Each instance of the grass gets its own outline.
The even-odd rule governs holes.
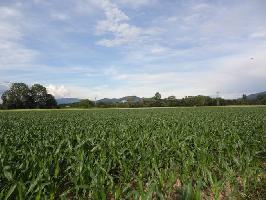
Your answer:
[[[199,108],[124,109],[65,110],[50,111],[46,110],[0,112],[0,199],[126,199],[224,199],[228,198],[247,199],[263,199],[265,191],[266,135],[266,107],[221,107],[217,108],[203,107]]]

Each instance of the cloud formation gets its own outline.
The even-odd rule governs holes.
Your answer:
[[[194,1],[150,0],[66,0],[63,5],[61,0],[46,1],[36,0],[25,1],[19,0],[15,1],[1,0],[0,5],[0,81],[25,82],[29,84],[38,82],[47,86],[49,91],[59,97],[69,96],[86,98],[117,97],[128,95],[151,96],[157,91],[161,92],[163,96],[174,95],[178,97],[201,94],[208,95],[213,95],[219,90],[224,97],[230,98],[238,97],[245,93],[251,93],[265,90],[266,66],[265,56],[266,52],[266,2],[262,0],[211,1],[205,0]]]
[[[57,98],[68,97],[70,96],[70,91],[63,85],[55,86],[57,85],[48,84],[50,85],[46,86],[48,93],[52,94],[53,95]]]
[[[103,35],[107,33],[111,33],[113,38],[109,39],[103,39],[97,42],[97,44],[109,47],[125,44],[132,41],[136,40],[141,33],[142,29],[133,25],[129,24],[129,18],[123,11],[118,8],[116,4],[112,3],[108,0],[100,0],[99,3],[100,7],[104,10],[105,16],[105,20],[98,21],[96,29],[98,34]]]
[[[37,52],[21,44],[21,41],[23,37],[23,31],[22,31],[20,26],[19,25],[19,20],[23,20],[22,15],[19,10],[14,7],[10,7],[2,6],[4,7],[0,7],[0,48],[0,68],[13,67],[26,64],[31,62],[37,55]]]

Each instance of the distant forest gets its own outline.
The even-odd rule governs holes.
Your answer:
[[[134,96],[130,96],[124,97],[120,99],[104,99],[97,101],[92,101],[88,99],[82,99],[77,102],[73,103],[58,105],[56,100],[53,95],[47,93],[47,89],[43,86],[39,84],[35,84],[30,87],[24,83],[13,83],[10,88],[11,89],[5,91],[1,96],[2,102],[0,105],[0,109],[32,109],[37,108],[41,109],[64,108],[93,108],[97,107],[102,108],[127,108],[150,107],[182,107],[205,106],[216,106],[239,105],[266,105],[266,92],[248,96],[243,94],[242,98],[236,99],[224,99],[220,97],[212,98],[212,97],[200,95],[196,96],[187,96],[181,99],[178,99],[174,96],[170,96],[166,98],[161,98],[161,95],[158,91],[153,97],[147,98],[141,98]],[[248,98],[251,96],[253,98]]]
[[[123,100],[116,102],[106,102],[100,101],[94,102],[87,99],[80,100],[79,102],[69,104],[59,105],[62,108],[90,108],[94,107],[105,108],[116,108],[114,107],[123,108],[127,108],[150,107],[183,107],[204,106],[217,106],[240,105],[266,105],[266,94],[259,95],[254,99],[248,99],[245,93],[242,98],[236,99],[224,99],[219,97],[215,98],[212,98],[208,96],[199,95],[197,96],[187,96],[181,99],[176,99],[175,96],[170,96],[167,98],[162,98],[158,91],[153,97],[149,98],[140,98],[136,102],[136,96],[131,96],[122,98]]]

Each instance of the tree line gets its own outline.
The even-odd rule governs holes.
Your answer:
[[[245,93],[240,99],[234,99],[212,98],[208,96],[199,95],[197,96],[187,96],[181,99],[178,99],[174,96],[170,96],[167,98],[162,99],[160,92],[156,92],[154,96],[150,98],[142,98],[138,101],[131,100],[131,98],[128,98],[127,101],[119,102],[108,103],[100,102],[94,102],[88,99],[84,99],[79,102],[68,104],[58,106],[54,96],[48,93],[46,88],[39,84],[35,84],[30,87],[24,83],[13,83],[10,88],[10,89],[4,92],[1,97],[2,101],[2,104],[0,104],[0,108],[5,109],[29,109],[38,108],[42,109],[45,108],[49,109],[52,108],[90,108],[95,107],[106,108],[119,107],[123,108],[146,107],[177,107],[206,106],[215,106],[238,105],[266,105],[266,94],[262,94],[251,100],[246,97]]]
[[[13,83],[10,88],[10,89],[4,92],[1,97],[2,101],[2,103],[1,107],[4,109],[28,109],[39,108],[41,109],[46,108],[48,109],[53,108],[57,108],[57,103],[53,95],[52,95],[48,93],[46,88],[40,84],[35,84],[30,87],[27,84],[23,83]]]
[[[64,108],[68,107],[79,108],[90,108],[94,107],[105,108],[112,108],[116,107],[123,108],[151,107],[182,107],[203,106],[216,106],[239,105],[266,105],[266,95],[258,95],[256,99],[250,100],[246,98],[248,97],[244,94],[242,98],[236,99],[224,99],[220,97],[214,98],[207,96],[200,95],[194,96],[187,96],[181,99],[178,99],[174,96],[170,96],[166,98],[162,99],[160,93],[156,92],[154,96],[150,98],[143,98],[138,101],[131,101],[129,97],[127,102],[122,102],[109,103],[99,102],[95,102],[88,100],[90,99],[85,99],[75,103],[62,105],[60,107]]]

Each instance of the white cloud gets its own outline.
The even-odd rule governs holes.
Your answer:
[[[13,8],[2,6],[1,8],[0,6],[1,18],[16,17],[20,17],[21,15],[21,13],[17,10]]]
[[[71,92],[63,85],[58,85],[60,86],[56,85],[50,84],[46,87],[48,92],[49,93],[55,96],[56,98],[69,97],[71,96]]]
[[[117,46],[131,42],[137,40],[141,33],[141,28],[135,26],[128,23],[129,19],[129,17],[121,10],[117,7],[117,5],[112,3],[108,0],[102,0],[98,2],[100,3],[99,4],[102,8],[104,10],[106,19],[98,22],[96,28],[97,34],[102,35],[107,34],[105,33],[110,33],[114,36],[113,37],[112,39],[103,39],[97,42],[97,44],[108,47]]]
[[[129,6],[135,8],[144,7],[142,6],[152,5],[156,3],[158,1],[156,0],[116,0],[117,3],[124,6]]]
[[[133,26],[130,25],[126,23],[116,24],[111,23],[113,22],[105,21],[100,21],[102,22],[98,23],[98,30],[101,30],[108,31],[114,34],[114,38],[112,39],[103,39],[97,42],[97,44],[108,47],[117,46],[131,42],[137,39],[140,34],[141,30],[140,28]]]
[[[265,55],[266,49],[266,44],[254,46],[255,51],[250,48],[238,55],[233,55],[208,61],[205,68],[200,70],[196,69],[188,71],[168,70],[168,66],[161,65],[161,70],[156,72],[146,72],[144,69],[136,72],[124,72],[114,66],[105,71],[105,75],[114,80],[121,81],[122,84],[117,87],[107,87],[97,92],[102,97],[119,97],[127,95],[150,96],[154,94],[157,91],[161,92],[164,97],[171,95],[175,95],[180,98],[181,98],[187,95],[197,95],[201,94],[214,96],[217,90],[226,98],[235,98],[239,97],[244,93],[248,94],[265,90],[266,70],[266,59]]]
[[[151,54],[156,55],[158,56],[163,54],[170,53],[170,51],[169,53],[170,49],[165,47],[163,47],[159,45],[154,45],[154,46],[150,48],[150,50]]]
[[[85,98],[96,95],[100,97],[116,97],[128,95],[152,96],[157,90],[165,96],[174,94],[179,97],[201,94],[212,95],[218,90],[226,97],[236,96],[246,91],[252,92],[262,90],[264,86],[266,62],[264,56],[266,51],[265,44],[266,33],[265,8],[265,1],[261,0],[250,1],[246,0],[221,4],[221,1],[208,1],[208,4],[193,1],[119,0],[88,0],[66,1],[63,7],[59,1],[34,0],[38,3],[32,5],[32,1],[23,3],[19,6],[0,7],[0,68],[6,79],[28,81],[46,79],[41,83],[54,83],[53,80],[62,80],[62,85],[49,85],[49,91],[60,97],[80,97]],[[116,47],[111,50],[95,47],[94,43],[107,47]],[[42,52],[42,58],[38,60],[39,53],[30,47],[32,46]],[[5,69],[21,69],[16,74]],[[68,66],[84,66],[82,67],[72,67]],[[59,20],[55,22],[50,19]],[[44,13],[39,13],[40,9]]]
[[[8,69],[22,65],[31,63],[38,54],[37,52],[24,46],[21,42],[23,36],[23,32],[19,22],[21,20],[23,20],[23,16],[16,8],[8,7],[0,7],[0,14],[1,12],[0,19],[0,68],[6,68]]]
[[[251,34],[251,37],[254,38],[260,38],[258,39],[263,38],[261,39],[265,38],[266,38],[266,29],[261,29],[263,30],[260,30]]]
[[[193,10],[198,11],[203,11],[212,7],[208,4],[206,3],[201,3],[199,4],[193,5],[192,8]]]
[[[234,55],[209,61],[206,65],[211,66],[209,69],[186,71],[170,71],[167,69],[155,72],[139,71],[134,72],[124,71],[114,66],[107,68],[101,72],[103,75],[111,79],[120,83],[119,85],[105,84],[94,86],[89,84],[85,87],[79,86],[62,86],[52,90],[56,96],[89,98],[93,100],[96,95],[98,99],[106,97],[111,98],[116,97],[120,97],[128,95],[136,95],[142,97],[148,97],[153,96],[155,92],[159,91],[163,97],[174,95],[180,98],[189,95],[206,95],[215,96],[216,92],[220,91],[221,96],[228,98],[238,98],[244,93],[248,94],[265,90],[266,70],[266,58],[264,54],[266,51],[266,43],[265,45],[257,46],[255,51],[248,50],[238,56]],[[253,59],[250,58],[251,54]]]
[[[67,15],[63,13],[52,13],[51,16],[51,18],[55,20],[59,20],[64,21],[69,19],[69,15]]]
[[[38,54],[35,51],[28,49],[21,45],[15,42],[5,41],[1,41],[1,38],[0,40],[1,44],[0,45],[0,68],[2,69],[6,68],[5,69],[17,68],[19,66],[28,64],[32,62]]]
[[[0,14],[1,12],[0,19],[0,40],[10,40],[8,39],[15,40],[20,39],[22,36],[21,32],[19,31],[19,27],[15,21],[21,18],[21,14],[17,9],[6,7],[0,7]]]

